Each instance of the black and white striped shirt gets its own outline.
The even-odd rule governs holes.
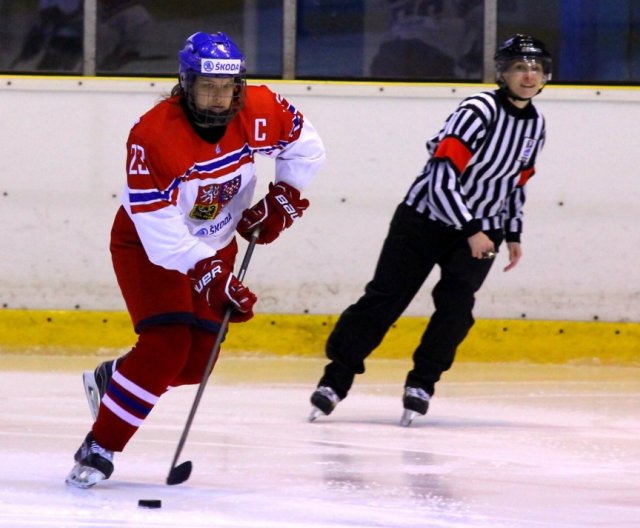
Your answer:
[[[543,117],[531,103],[521,110],[509,103],[501,90],[480,93],[465,99],[447,119],[441,131],[426,143],[431,156],[423,171],[413,183],[405,198],[405,203],[431,219],[462,230],[469,236],[481,230],[505,229],[507,241],[519,241],[522,229],[525,183],[535,172],[534,165],[536,157],[542,148],[545,140],[545,125]]]

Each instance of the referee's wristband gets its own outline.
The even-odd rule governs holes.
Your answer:
[[[482,221],[479,219],[473,219],[467,223],[462,226],[462,231],[466,238],[468,238],[483,230],[482,229]]]
[[[507,232],[505,235],[505,241],[508,242],[515,242],[520,243],[521,241],[520,237],[520,233],[516,232]]]

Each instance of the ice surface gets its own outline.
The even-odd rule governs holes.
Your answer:
[[[635,367],[502,365],[457,364],[442,380],[426,417],[418,417],[410,428],[400,427],[402,385],[408,363],[370,359],[368,373],[358,378],[351,393],[330,416],[308,423],[309,397],[325,363],[321,360],[222,356],[204,395],[180,461],[192,460],[195,468],[188,482],[174,487],[164,483],[197,387],[181,387],[165,395],[123,453],[116,453],[113,478],[85,491],[64,485],[74,452],[92,424],[81,384],[81,370],[97,364],[99,358],[52,358],[0,355],[0,527],[92,528],[131,527],[325,528],[532,527],[640,527],[640,369]],[[138,499],[162,499],[161,510],[138,508]]]

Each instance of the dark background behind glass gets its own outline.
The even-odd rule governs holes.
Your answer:
[[[224,31],[236,41],[246,55],[249,75],[255,78],[283,78],[284,36],[283,19],[285,5],[294,5],[297,11],[292,30],[295,37],[294,78],[306,79],[479,82],[483,77],[485,0],[299,0],[293,3],[288,0],[193,0],[188,2],[160,0],[91,0],[97,11],[95,26],[95,74],[115,76],[175,76],[177,69],[177,53],[188,36],[197,31]],[[640,0],[497,0],[497,43],[516,32],[532,34],[545,42],[554,55],[554,83],[638,84],[640,80]],[[82,74],[91,55],[85,52],[85,0],[0,0],[0,70],[6,73],[27,74]]]

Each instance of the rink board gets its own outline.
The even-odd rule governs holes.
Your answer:
[[[567,362],[617,364],[636,364],[640,357],[640,323],[512,320],[484,319],[477,321],[458,351],[457,361],[527,361],[539,363],[563,363]],[[105,349],[128,349],[136,340],[127,312],[28,310],[7,310],[0,311],[0,349],[7,352],[36,351],[46,354],[80,354],[95,353]],[[232,325],[223,346],[225,354],[246,353],[322,357],[327,336],[335,324],[337,316],[316,315],[258,314],[250,322]],[[395,359],[410,357],[429,319],[417,317],[403,317],[395,323],[374,355],[379,358]]]

